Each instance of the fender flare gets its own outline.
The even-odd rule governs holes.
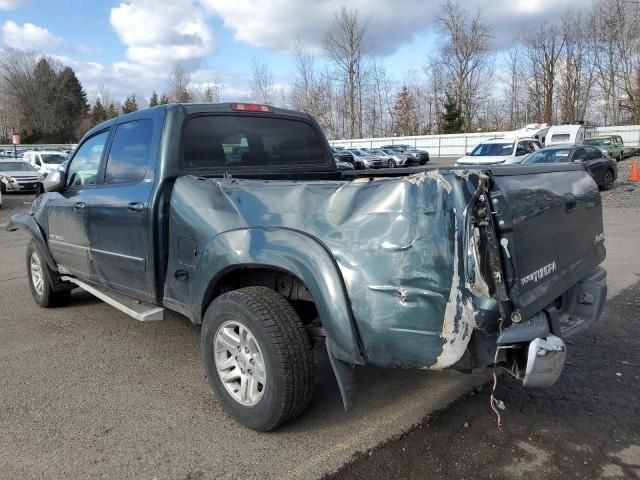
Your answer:
[[[326,340],[336,358],[351,364],[364,364],[364,357],[350,303],[337,263],[326,247],[318,240],[300,231],[284,228],[253,228],[227,231],[211,239],[199,256],[190,292],[192,316],[197,322],[201,322],[203,312],[206,307],[205,303],[223,275],[235,269],[250,268],[266,268],[280,270],[299,278],[307,287],[314,301],[327,336]]]
[[[31,236],[42,253],[45,257],[46,263],[51,270],[58,272],[58,267],[50,252],[43,232],[36,220],[30,213],[16,213],[11,216],[6,228],[9,231],[15,231],[19,229],[27,231]]]

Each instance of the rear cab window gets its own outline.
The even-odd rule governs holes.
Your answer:
[[[200,170],[221,171],[270,167],[277,169],[285,169],[293,167],[328,166],[329,162],[323,147],[323,143],[316,129],[309,123],[300,119],[294,119],[271,116],[261,116],[232,113],[233,114],[220,114],[198,115],[188,119],[183,127],[182,140],[182,154],[181,167],[187,170]]]

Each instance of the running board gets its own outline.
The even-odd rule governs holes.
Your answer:
[[[110,290],[108,292],[104,289],[98,286],[86,283],[73,277],[65,276],[61,276],[61,280],[69,282],[76,285],[126,314],[140,321],[156,321],[164,319],[164,308],[134,299],[125,295],[114,292]]]

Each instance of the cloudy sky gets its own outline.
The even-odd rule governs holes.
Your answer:
[[[434,48],[433,16],[442,0],[284,0],[129,0],[120,2],[105,0],[0,0],[0,41],[3,46],[35,50],[58,57],[76,70],[90,97],[95,95],[99,86],[104,85],[117,97],[133,93],[147,97],[152,89],[163,90],[167,73],[178,61],[190,70],[195,81],[205,83],[216,80],[222,83],[225,96],[241,95],[246,91],[252,56],[268,63],[277,81],[285,83],[292,70],[291,50],[297,38],[310,48],[320,52],[322,36],[333,20],[334,14],[343,4],[358,9],[369,25],[369,40],[372,50],[383,59],[386,67],[399,78],[421,67]],[[508,44],[517,32],[544,20],[556,20],[566,9],[586,9],[593,0],[463,0],[463,4],[474,10],[479,9],[494,31],[496,46],[500,49]]]

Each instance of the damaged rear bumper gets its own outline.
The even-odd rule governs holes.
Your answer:
[[[542,388],[551,386],[556,383],[564,367],[567,349],[564,340],[589,327],[601,317],[607,294],[606,271],[599,266],[587,277],[572,287],[555,303],[524,322],[512,325],[501,332],[497,339],[498,352],[505,352],[501,359],[504,366],[510,365],[509,369],[514,376],[522,379],[524,387],[535,387]]]

